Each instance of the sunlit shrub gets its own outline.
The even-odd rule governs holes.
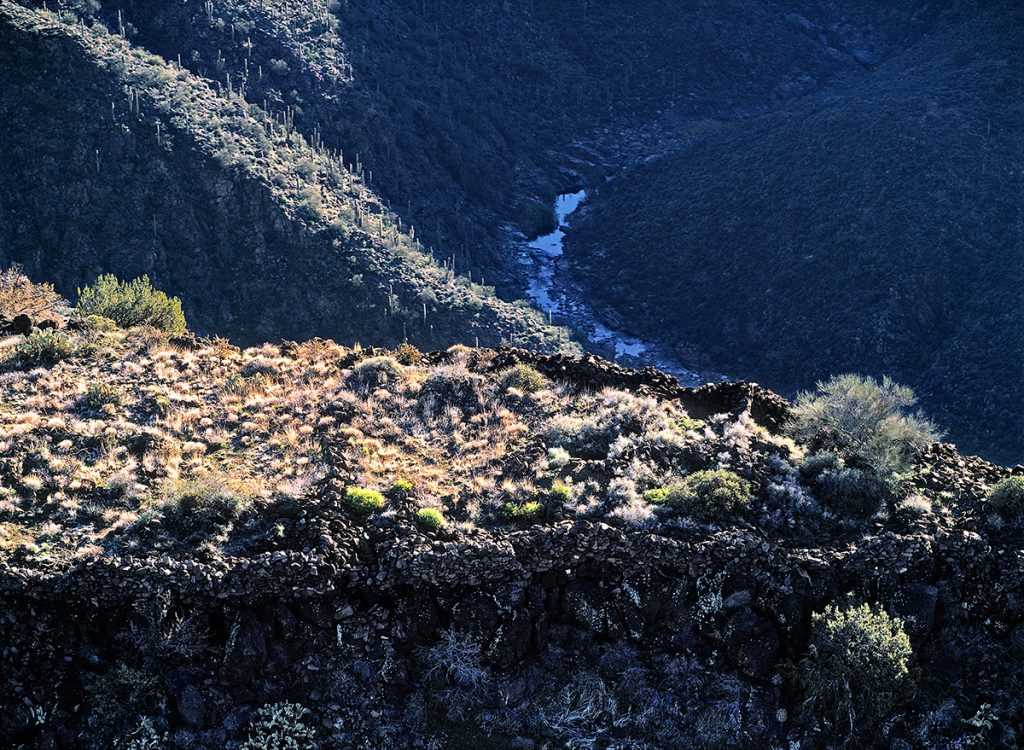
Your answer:
[[[897,384],[886,376],[880,381],[848,373],[818,384],[815,392],[799,394],[786,429],[797,440],[807,445],[814,451],[832,451],[885,479],[908,468],[914,455],[940,437],[935,425],[918,413],[911,411],[917,400],[912,390]]]
[[[505,504],[499,509],[498,514],[503,521],[520,525],[528,525],[536,522],[540,520],[544,511],[543,505],[537,501],[529,501],[522,503],[514,503],[510,502]]]
[[[363,515],[368,515],[381,509],[384,504],[384,498],[382,494],[376,491],[359,487],[348,487],[343,497],[344,504],[351,510],[356,513]]]
[[[734,518],[749,506],[751,498],[751,484],[731,471],[719,469],[698,471],[663,488],[656,488],[645,493],[646,500],[657,505],[663,512],[695,517],[707,521],[724,521]]]
[[[1000,481],[992,487],[987,496],[988,501],[992,509],[1001,517],[1008,521],[1015,522],[1024,522],[1024,476],[1011,476]]]
[[[124,328],[128,328],[145,325],[158,329],[172,336],[182,336],[187,329],[180,299],[176,297],[169,297],[163,292],[155,289],[146,275],[131,281],[121,281],[111,274],[99,276],[94,284],[78,290],[79,298],[76,311],[81,318],[96,315],[108,318]]]
[[[511,388],[526,393],[534,393],[548,386],[548,380],[533,367],[523,364],[517,364],[506,371],[501,378],[501,384],[503,389],[507,390]]]
[[[901,621],[891,617],[880,608],[863,604],[850,607],[830,606],[813,616],[810,654],[798,665],[797,682],[804,699],[802,708],[808,716],[820,717],[831,738],[843,739],[853,734],[856,724],[863,721],[870,726],[876,726],[907,698],[913,686],[912,648]]]
[[[427,530],[434,531],[444,530],[448,525],[447,520],[441,512],[434,508],[423,508],[417,511],[416,516],[417,523],[423,528]]]
[[[392,387],[402,381],[405,376],[405,369],[393,357],[381,356],[367,359],[360,362],[354,367],[349,379],[350,386],[355,390],[361,393],[366,394],[381,388]]]
[[[15,358],[22,367],[44,367],[51,366],[74,355],[77,350],[76,341],[70,336],[60,331],[49,329],[43,330],[34,330],[15,346],[14,353]]]

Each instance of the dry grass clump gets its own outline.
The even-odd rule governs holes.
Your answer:
[[[69,306],[49,283],[33,283],[18,267],[14,266],[0,271],[0,317],[11,320],[20,315],[27,315],[32,321],[49,320],[61,320],[68,314]]]

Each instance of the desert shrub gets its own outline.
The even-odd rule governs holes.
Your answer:
[[[570,454],[564,448],[554,447],[547,450],[547,468],[550,470],[557,470],[567,465],[571,459]]]
[[[893,485],[868,470],[847,466],[843,458],[834,453],[826,452],[809,456],[801,466],[801,473],[808,481],[816,499],[834,512],[859,518],[869,518],[879,509],[881,502],[893,493]]]
[[[139,715],[150,712],[158,706],[162,698],[161,682],[157,675],[124,662],[118,662],[107,669],[84,677],[84,701],[88,706],[92,718],[91,725],[97,746],[110,747],[114,744],[101,743],[103,738],[110,740],[121,734],[127,726],[134,723]]]
[[[1008,521],[1015,522],[1024,522],[1024,476],[1010,476],[1000,481],[990,489],[987,495],[988,502],[993,510],[1001,517]]]
[[[666,487],[650,491],[644,495],[646,499],[668,512],[697,517],[707,521],[727,521],[748,507],[751,499],[751,486],[749,482],[728,470],[719,469],[698,471]]]
[[[90,410],[97,411],[106,405],[110,404],[118,407],[124,403],[124,394],[118,387],[104,383],[94,383],[88,387],[84,394],[78,400],[79,407]]]
[[[649,503],[655,505],[659,505],[663,503],[668,499],[670,492],[668,488],[662,487],[657,487],[646,491],[643,496],[644,500]]]
[[[255,491],[243,482],[220,475],[211,475],[192,479],[171,482],[164,489],[160,497],[150,504],[150,511],[158,513],[163,520],[164,527],[182,541],[195,542],[228,526],[252,505],[256,495]]]
[[[256,357],[245,364],[241,370],[241,376],[245,378],[272,378],[277,376],[279,372],[279,366],[271,360],[264,357]]]
[[[70,336],[60,331],[49,329],[43,330],[34,330],[26,336],[16,346],[14,350],[14,357],[22,367],[46,367],[73,356],[77,350],[76,341]]]
[[[444,530],[448,525],[447,520],[441,512],[434,508],[423,508],[417,511],[416,516],[417,523],[423,528],[427,530],[434,531]]]
[[[422,408],[429,413],[436,413],[451,406],[467,412],[478,413],[483,407],[483,398],[482,379],[458,366],[440,368],[431,374],[423,384],[417,397]]]
[[[394,351],[394,356],[397,361],[403,365],[411,366],[418,365],[422,362],[422,354],[418,348],[406,342],[404,342],[397,347]]]
[[[484,665],[481,645],[472,635],[452,629],[442,631],[439,641],[422,654],[424,680],[432,687],[430,694],[436,697],[448,711],[450,718],[461,720],[465,713],[481,703],[492,680],[492,675]]]
[[[534,393],[546,387],[548,383],[547,379],[534,368],[524,364],[517,364],[505,372],[501,378],[501,385],[504,390],[512,388],[525,393]]]
[[[529,501],[522,503],[515,503],[511,502],[503,504],[498,512],[499,517],[504,521],[508,523],[514,523],[520,525],[528,525],[536,522],[540,520],[544,511],[543,505],[537,501]]]
[[[547,730],[563,741],[562,747],[597,747],[606,734],[608,725],[622,718],[626,712],[619,704],[613,692],[599,675],[584,670],[573,674],[549,700],[544,701],[540,708],[541,719]]]
[[[359,487],[348,487],[343,498],[344,504],[351,510],[356,513],[363,515],[368,515],[381,509],[384,504],[384,496],[379,492],[372,490]]]
[[[654,399],[635,396],[626,392],[608,389],[595,396],[592,402],[583,404],[580,411],[585,411],[583,416],[560,414],[549,420],[544,427],[544,436],[550,446],[567,450],[571,454],[582,458],[599,459],[606,457],[613,442],[621,438],[669,428],[671,424],[668,412]]]
[[[414,486],[412,482],[405,478],[398,478],[392,485],[388,493],[397,497],[406,497],[412,494],[414,490]]]
[[[818,383],[816,392],[800,393],[786,428],[794,439],[810,446],[814,451],[831,450],[885,478],[907,469],[913,455],[941,437],[935,425],[918,413],[909,411],[917,402],[913,391],[885,377],[880,382],[872,378],[849,374]]]
[[[89,315],[81,318],[80,322],[85,330],[93,334],[100,333],[106,333],[114,331],[118,328],[117,324],[109,318],[99,315]]]
[[[0,316],[11,320],[19,315],[26,315],[33,321],[61,318],[66,311],[67,304],[55,290],[51,284],[33,282],[15,266],[0,272]]]
[[[97,315],[108,318],[123,328],[128,328],[145,325],[155,328],[173,336],[183,335],[187,329],[180,299],[176,297],[168,297],[165,293],[155,289],[146,275],[127,282],[122,282],[110,273],[99,277],[93,285],[78,290],[79,298],[76,310],[81,317]]]
[[[358,363],[354,368],[349,377],[349,385],[359,393],[366,394],[383,387],[392,386],[402,381],[405,375],[405,370],[394,358],[385,356],[369,358]]]
[[[573,496],[572,488],[563,482],[559,481],[555,481],[552,486],[548,494],[551,501],[557,505],[563,505],[571,501]]]
[[[881,608],[864,604],[844,607],[828,606],[824,612],[813,614],[810,654],[798,666],[797,682],[803,697],[805,715],[820,718],[831,737],[839,739],[851,736],[860,721],[875,727],[907,698],[913,685],[912,648],[901,621],[891,617]]]
[[[256,711],[250,723],[248,739],[239,745],[239,750],[311,750],[317,746],[315,730],[305,722],[310,712],[299,704],[284,702],[265,705]]]

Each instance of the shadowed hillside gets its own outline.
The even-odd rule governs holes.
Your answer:
[[[190,299],[188,311],[198,330],[234,335],[243,341],[334,334],[352,341],[527,342],[542,348],[570,347],[565,332],[544,326],[538,314],[498,300],[488,291],[434,263],[418,240],[366,185],[360,174],[349,171],[335,154],[297,134],[288,118],[277,119],[223,87],[219,93],[208,83],[94,25],[79,24],[74,16],[30,11],[8,2],[0,4],[0,63],[6,93],[0,100],[0,119],[4,124],[4,167],[0,174],[0,256],[53,279],[68,294],[103,270],[128,275],[150,274],[165,287]]]
[[[838,73],[864,71],[863,60],[880,61],[925,29],[935,13],[904,4],[789,2],[780,8],[743,0],[709,4],[572,0],[544,3],[467,2],[463,0],[379,0],[361,2],[210,0],[166,3],[156,0],[107,0],[68,4],[139,47],[151,51],[280,118],[286,118],[309,142],[322,143],[367,179],[435,255],[513,293],[516,273],[505,256],[505,223],[512,222],[531,234],[552,221],[547,200],[567,184],[566,167],[584,172],[642,149],[631,134],[671,112],[706,115],[758,109],[817,90]],[[659,127],[672,129],[672,116]]]
[[[950,14],[939,28],[865,78],[760,117],[708,128],[666,158],[627,172],[603,188],[570,234],[569,245],[594,293],[624,316],[637,331],[664,341],[696,344],[720,371],[748,374],[790,393],[834,372],[852,369],[890,375],[916,386],[926,407],[964,448],[1008,461],[1024,458],[1024,141],[1019,34],[1024,18],[1019,6],[998,3]]]

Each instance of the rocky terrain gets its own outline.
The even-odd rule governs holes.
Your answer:
[[[239,349],[220,339],[175,338],[151,326],[126,328],[8,275],[0,286],[0,305],[12,313],[41,298],[48,310],[7,323],[0,388],[0,634],[0,736],[8,746],[32,748],[483,747],[1014,747],[1024,722],[1020,680],[1024,647],[1024,560],[1018,539],[1024,500],[1008,491],[1024,468],[1004,469],[941,444],[921,445],[890,489],[860,493],[850,477],[870,475],[869,450],[827,458],[820,440],[792,427],[806,411],[754,384],[732,383],[688,389],[655,370],[627,371],[596,358],[538,354],[519,349],[358,350],[322,340]],[[881,619],[902,651],[899,684],[877,715],[859,701],[882,688],[849,672],[848,705],[813,688],[826,658],[822,618],[856,602],[874,609],[842,611]],[[848,462],[837,475],[822,470],[823,458]],[[829,718],[836,705],[851,709],[849,723]],[[870,680],[887,678],[881,661]]]

